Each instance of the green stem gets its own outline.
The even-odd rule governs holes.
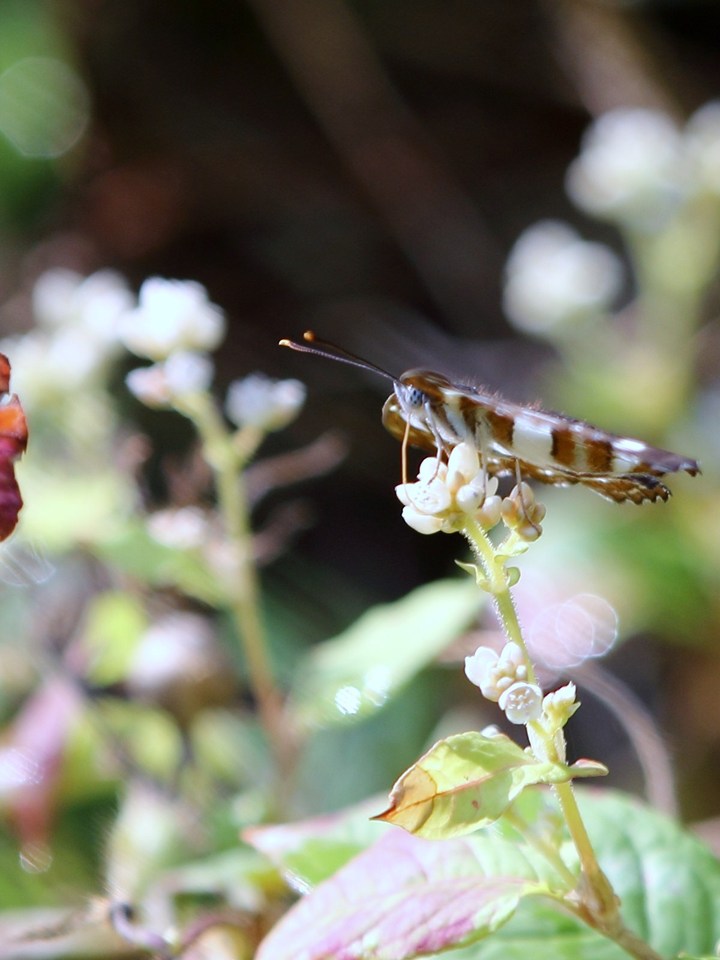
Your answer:
[[[468,519],[463,531],[483,569],[489,589],[493,597],[497,614],[504,632],[508,639],[518,645],[523,652],[525,662],[527,667],[529,683],[536,683],[535,671],[524,640],[508,583],[508,577],[504,561],[497,556],[495,549],[486,531],[478,522]]]
[[[580,861],[581,869],[581,882],[578,890],[579,898],[572,908],[584,921],[620,946],[629,954],[641,960],[660,960],[659,955],[624,926],[619,909],[619,900],[598,862],[578,807],[570,782],[554,785],[553,789]],[[481,565],[486,578],[488,588],[493,595],[498,616],[507,639],[517,644],[523,652],[527,666],[529,682],[536,683],[535,672],[526,647],[510,591],[504,557],[499,557],[486,531],[476,521],[467,521],[463,531]],[[538,721],[528,725],[528,732],[533,750],[544,758],[556,762],[564,761],[564,734],[560,731],[562,741],[559,746]]]
[[[503,818],[514,827],[523,839],[537,850],[558,873],[567,887],[572,889],[577,881],[574,874],[567,866],[560,856],[558,849],[533,832],[532,828],[511,805],[503,814]]]
[[[260,613],[260,597],[259,580],[254,559],[252,533],[242,468],[262,437],[257,436],[254,443],[239,450],[235,448],[223,421],[210,397],[199,394],[187,399],[181,411],[193,421],[203,442],[204,453],[215,475],[219,508],[228,539],[235,549],[237,583],[231,585],[230,604],[247,665],[249,682],[257,704],[261,721],[276,761],[278,773],[282,776],[288,772],[292,753],[280,692],[275,682],[265,632]]]

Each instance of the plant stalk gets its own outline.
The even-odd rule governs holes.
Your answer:
[[[235,446],[210,396],[200,394],[188,399],[181,411],[192,419],[202,440],[205,456],[215,475],[219,510],[224,522],[226,534],[235,551],[237,584],[232,584],[230,606],[247,665],[249,683],[257,704],[261,722],[275,760],[278,774],[282,780],[289,771],[293,749],[285,720],[281,694],[275,682],[265,632],[260,613],[260,596],[259,581],[253,553],[253,542],[243,472],[243,468],[262,437],[254,436],[254,442],[239,449]]]
[[[598,862],[579,809],[571,783],[554,784],[553,789],[580,861],[581,877],[574,909],[585,922],[616,943],[630,955],[640,960],[661,960],[660,956],[648,945],[625,927],[619,909],[619,900]],[[499,557],[487,533],[479,523],[469,519],[463,531],[482,567],[488,588],[493,595],[497,614],[506,637],[522,649],[527,666],[529,682],[536,683],[535,672],[525,644],[509,586],[504,557]],[[540,723],[528,724],[528,733],[533,748],[545,758],[556,762],[565,761],[553,739]],[[562,751],[564,755],[564,735],[561,729]]]

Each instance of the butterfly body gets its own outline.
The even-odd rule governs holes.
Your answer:
[[[463,441],[476,445],[489,475],[519,474],[550,484],[563,485],[580,483],[613,500],[639,503],[667,499],[670,492],[659,478],[681,470],[695,476],[700,471],[697,462],[634,439],[608,433],[586,422],[530,406],[513,403],[479,388],[455,383],[432,371],[413,370],[402,375],[395,383],[395,390],[383,406],[383,423],[390,433],[402,440],[406,434],[410,445],[433,451],[448,451]]]

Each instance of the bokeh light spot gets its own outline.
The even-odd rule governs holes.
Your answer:
[[[77,74],[64,62],[51,57],[29,57],[17,61],[0,75],[0,130],[22,155],[34,158],[52,158],[62,156],[75,145],[85,131],[89,120],[90,100],[86,87]]]

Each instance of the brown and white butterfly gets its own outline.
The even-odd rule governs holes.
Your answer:
[[[312,353],[370,370],[393,381],[394,390],[383,406],[382,421],[390,433],[405,443],[440,454],[446,453],[462,442],[474,443],[489,475],[519,474],[553,485],[581,484],[614,501],[638,503],[668,499],[670,492],[661,480],[666,474],[684,472],[694,476],[700,471],[697,461],[649,445],[641,440],[610,434],[586,422],[534,407],[513,403],[480,388],[456,383],[437,373],[425,370],[411,370],[398,377],[332,344],[317,340],[311,331],[304,333],[305,345],[282,339],[280,344],[302,352]]]

